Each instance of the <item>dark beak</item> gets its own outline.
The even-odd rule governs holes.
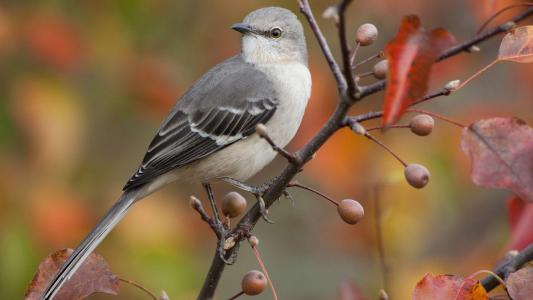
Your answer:
[[[253,32],[253,31],[250,25],[243,23],[235,23],[237,24],[233,24],[231,28],[243,34],[245,34]]]

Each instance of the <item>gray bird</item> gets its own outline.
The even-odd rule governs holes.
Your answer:
[[[148,148],[141,165],[124,186],[122,195],[91,232],[81,243],[58,271],[44,293],[42,299],[52,299],[87,257],[125,215],[135,202],[158,190],[165,185],[174,181],[183,182],[201,183],[208,187],[211,181],[227,176],[241,182],[247,180],[272,161],[277,154],[268,143],[255,132],[256,124],[263,123],[268,127],[270,137],[278,145],[284,148],[294,136],[300,125],[311,91],[311,77],[307,65],[307,49],[302,25],[291,11],[276,6],[253,11],[240,23],[232,25],[232,29],[242,33],[242,46],[240,54],[232,57],[217,65],[200,78],[181,98],[163,122]]]

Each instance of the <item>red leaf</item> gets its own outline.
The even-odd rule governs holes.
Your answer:
[[[426,274],[417,284],[414,291],[413,300],[488,300],[488,294],[481,284],[477,280],[469,278],[464,279],[453,275],[439,275],[434,277],[430,274]]]
[[[531,243],[533,243],[533,203],[526,202],[518,197],[514,196],[506,201],[507,203],[508,214],[511,230],[511,236],[507,246],[507,250],[521,250]]]
[[[111,272],[110,268],[103,258],[99,255],[92,253],[86,260],[74,275],[65,284],[54,298],[54,300],[63,300],[82,299],[94,293],[100,292],[113,295],[117,295],[119,290],[119,280],[117,276]],[[73,251],[72,249],[64,249],[55,252],[44,259],[40,264],[37,271],[32,280],[25,295],[25,300],[35,300],[39,299],[52,278],[65,261]]]
[[[475,122],[463,131],[461,146],[463,150],[470,158],[472,162],[471,173],[472,180],[476,185],[494,188],[506,188],[511,190],[518,196],[527,201],[533,202],[533,129],[523,121],[515,118],[493,118]]]
[[[533,267],[528,266],[510,274],[506,280],[506,286],[509,293],[513,300],[530,300],[533,294]]]
[[[452,34],[443,29],[439,28],[435,29],[428,33],[423,29],[417,16],[406,16],[402,21],[399,32],[396,36],[387,46],[385,50],[387,56],[389,67],[389,72],[387,78],[387,88],[385,96],[384,111],[384,116],[383,121],[385,125],[390,125],[396,122],[401,116],[407,107],[413,102],[424,96],[428,89],[428,82],[432,66],[444,49],[456,43]]]
[[[518,197],[513,195],[514,196],[512,196],[506,200],[507,211],[508,215],[508,220],[512,231],[513,230],[514,230],[519,222],[526,204],[523,200]]]

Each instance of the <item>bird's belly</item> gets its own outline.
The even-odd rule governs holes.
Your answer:
[[[220,177],[227,176],[243,181],[247,180],[258,172],[274,159],[276,153],[267,142],[254,133],[254,134],[200,160],[171,172],[172,179],[194,182],[207,182]],[[287,64],[274,67],[270,66],[265,68],[266,73],[277,73],[273,80],[279,95],[280,103],[273,116],[266,124],[270,137],[281,147],[285,147],[295,135],[300,125],[311,90],[311,77],[306,66],[299,64]]]

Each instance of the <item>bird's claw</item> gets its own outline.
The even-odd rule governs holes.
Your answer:
[[[260,212],[262,217],[264,221],[270,224],[274,224],[275,222],[268,218],[268,211],[266,208],[265,203],[261,195],[256,195],[257,200],[260,208]]]

